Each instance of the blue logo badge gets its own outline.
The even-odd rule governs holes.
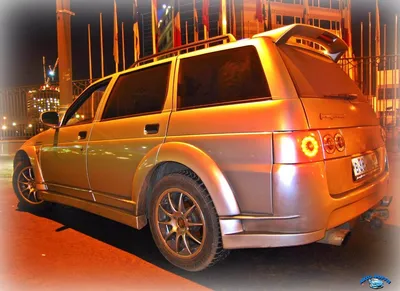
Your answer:
[[[386,284],[391,284],[391,281],[387,278],[383,276],[377,275],[373,275],[375,276],[366,276],[360,280],[360,284],[364,285],[363,284],[368,281],[369,287],[373,289],[379,289],[384,288],[384,282],[388,283]]]

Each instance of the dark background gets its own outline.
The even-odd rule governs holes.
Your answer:
[[[15,0],[13,1],[1,1],[0,6],[0,87],[39,84],[43,83],[42,56],[46,56],[46,64],[53,66],[57,57],[56,8],[56,0]],[[115,67],[113,60],[113,0],[71,0],[71,9],[76,15],[71,18],[72,38],[73,80],[88,79],[89,75],[87,36],[87,24],[91,24],[92,44],[93,78],[100,77],[99,13],[103,12],[103,26],[105,69],[105,75],[114,73]],[[356,56],[360,56],[360,22],[364,21],[364,55],[368,55],[368,12],[372,12],[372,37],[374,41],[375,27],[375,0],[352,0],[353,47]],[[388,43],[388,54],[394,54],[394,22],[396,13],[400,14],[400,0],[380,0],[381,36],[381,42],[383,48],[383,25],[387,23]],[[117,0],[118,12],[118,23],[125,22],[125,46],[127,67],[131,64],[133,59],[132,26],[133,0]],[[138,0],[140,13],[150,13],[150,0]],[[158,0],[159,8],[163,4],[171,4],[171,0]],[[211,0],[211,5],[218,6],[218,0]],[[122,55],[120,51],[120,70],[122,67]],[[201,14],[199,10],[199,21],[201,25]],[[200,1],[197,7],[201,8]],[[121,25],[118,30],[121,34]]]

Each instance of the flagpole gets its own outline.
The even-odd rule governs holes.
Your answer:
[[[140,57],[140,44],[139,25],[139,16],[137,4],[137,0],[134,0],[133,3],[134,22],[133,25],[133,37],[134,57],[134,62],[137,62]]]
[[[125,48],[124,33],[124,22],[122,22],[121,32],[122,42],[122,49],[123,65],[123,70],[127,69],[126,68],[125,57]]]
[[[360,76],[361,86],[362,93],[365,94],[364,73],[364,26],[362,21],[360,24],[360,35],[361,39],[360,44],[361,46],[360,50],[361,64]]]
[[[398,61],[398,16],[396,13],[395,18],[395,26],[394,47],[394,55],[395,53],[394,59],[395,57],[394,64],[394,69],[395,75],[393,80],[398,80],[398,71],[397,67]],[[394,122],[392,123],[394,124],[393,133],[395,138],[397,135],[396,127],[397,125],[397,98],[397,90],[399,85],[397,81],[397,86],[395,82],[394,89],[394,97],[393,95],[394,104],[392,107],[394,110],[393,114]]]
[[[384,64],[384,81],[385,87],[383,90],[384,109],[384,125],[386,128],[387,120],[387,100],[386,96],[387,84],[387,71],[386,64],[387,60],[386,58],[387,54],[386,37],[386,24],[384,24]]]
[[[197,42],[199,40],[198,23],[198,16],[196,6],[196,0],[193,0],[193,12],[194,34],[194,42]]]
[[[88,24],[88,49],[89,65],[89,75],[90,83],[92,83],[93,76],[92,75],[92,62],[91,45],[91,33],[90,24]]]
[[[151,4],[152,16],[152,40],[153,54],[155,54],[157,53],[157,49],[156,36],[158,20],[157,19],[157,0],[152,0]]]
[[[221,0],[222,19],[221,24],[222,31],[222,35],[226,35],[227,33],[227,17],[226,12],[227,14],[226,7],[226,0]]]
[[[381,116],[381,105],[380,107],[381,102],[379,100],[379,85],[381,82],[380,76],[378,79],[379,73],[379,62],[381,61],[380,54],[381,56],[380,47],[380,18],[379,11],[378,0],[376,0],[376,14],[375,35],[375,66],[376,84],[375,93],[378,104],[378,108],[379,116]]]
[[[370,99],[372,96],[372,39],[371,41],[372,36],[372,32],[371,17],[371,12],[368,13],[369,21],[369,35],[368,39],[369,53],[369,72],[368,74],[369,78],[369,82],[368,93]],[[373,105],[373,100],[371,100],[372,102]]]
[[[236,13],[235,0],[232,0],[231,3],[232,22],[232,33],[236,38],[237,36],[237,28],[236,17]]]
[[[117,12],[117,8],[115,0],[114,1],[114,45],[113,50],[115,66],[115,72],[118,72],[119,59],[119,55],[118,36],[118,25]]]
[[[102,13],[100,13],[100,44],[101,66],[101,77],[104,77],[104,59],[103,42],[103,26],[102,17]]]
[[[189,22],[185,21],[185,44],[188,44],[189,40],[188,39],[188,23]]]

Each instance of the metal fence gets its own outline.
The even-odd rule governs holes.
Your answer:
[[[339,63],[343,69],[356,83],[363,93],[367,96],[370,104],[380,119],[381,125],[390,130],[400,125],[400,116],[398,108],[399,107],[400,89],[399,80],[400,76],[399,65],[399,55],[390,55],[386,56],[374,57],[352,58],[351,59],[345,58],[341,59]]]
[[[400,112],[395,109],[399,107],[400,87],[399,55],[391,55],[389,56],[354,58],[343,58],[338,62],[342,68],[356,83],[364,94],[367,96],[371,106],[374,110],[379,118],[382,126],[386,127],[389,131],[400,125]],[[43,130],[43,126],[34,118],[30,114],[28,103],[28,96],[30,91],[43,89],[43,86],[22,86],[13,88],[0,89],[0,109],[1,139],[15,139],[33,136]],[[73,96],[71,96],[71,101],[77,96],[90,84],[89,80],[73,81]],[[58,83],[52,83],[51,87],[57,87]]]

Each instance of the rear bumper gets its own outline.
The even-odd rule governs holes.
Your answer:
[[[274,195],[274,216],[252,216],[220,217],[220,222],[223,244],[225,249],[279,247],[301,245],[312,243],[324,238],[326,231],[352,220],[368,210],[379,204],[386,194],[389,180],[389,173],[385,170],[375,181],[354,190],[339,198],[331,196],[323,179],[315,179],[320,174],[324,177],[323,164],[315,163],[315,164],[297,168],[296,175],[290,183],[274,183],[275,188]],[[285,171],[280,166],[275,171],[274,179],[282,179],[287,177],[279,177],[279,173],[293,172],[293,170]],[[289,164],[282,167],[291,167]],[[297,186],[294,190],[293,183]],[[310,176],[312,181],[310,184]]]

